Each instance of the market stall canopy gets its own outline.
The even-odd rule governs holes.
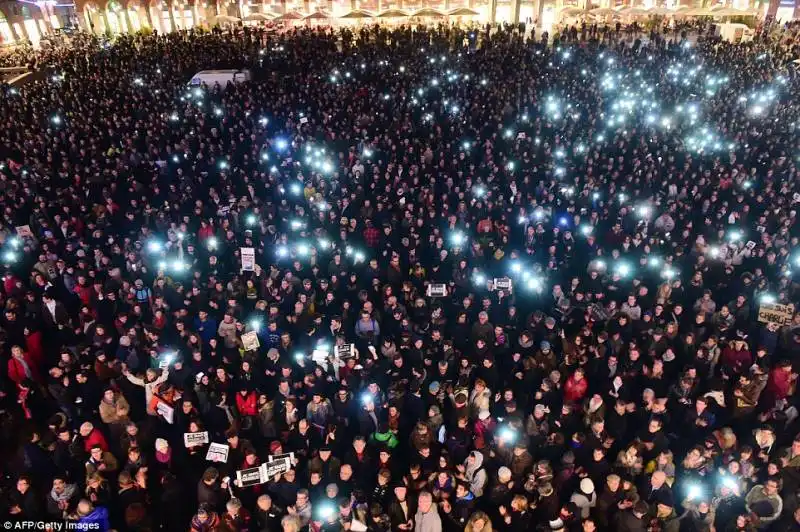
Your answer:
[[[575,15],[583,13],[587,13],[586,12],[585,10],[578,7],[572,6],[568,7],[566,7],[562,9],[559,13],[562,15],[570,16],[571,15]]]
[[[618,12],[613,9],[609,8],[599,7],[600,8],[595,8],[589,11],[590,14],[601,16],[605,16],[617,14],[617,13]]]
[[[259,12],[255,12],[248,15],[243,19],[246,21],[269,21],[274,17],[268,14]]]
[[[240,22],[241,20],[240,18],[226,15],[218,15],[212,19],[212,24],[231,24]]]
[[[330,14],[327,13],[323,11],[315,11],[302,18],[305,20],[312,20],[327,19],[331,18]]]
[[[717,10],[712,10],[713,16],[723,16],[727,17],[736,16],[755,16],[752,12],[731,8],[724,8]]]
[[[275,20],[299,20],[303,18],[303,17],[300,13],[294,12],[288,12],[283,14],[276,17]]]
[[[445,13],[432,8],[424,8],[413,12],[411,16],[416,17],[444,17]]]
[[[409,13],[405,11],[397,9],[389,9],[378,14],[377,17],[380,18],[394,18],[405,17],[409,16]]]
[[[464,7],[460,8],[456,8],[451,10],[447,13],[449,16],[476,16],[480,15],[480,13],[472,9]]]
[[[369,11],[356,9],[340,17],[340,18],[345,19],[354,19],[373,18],[375,15]]]
[[[637,7],[629,7],[621,9],[617,12],[619,15],[630,16],[641,16],[649,14],[647,10]]]

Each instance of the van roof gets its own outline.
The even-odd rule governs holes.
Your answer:
[[[204,70],[199,72],[195,74],[195,76],[199,75],[208,74],[224,74],[241,72],[244,70],[236,69],[212,69],[210,70]]]

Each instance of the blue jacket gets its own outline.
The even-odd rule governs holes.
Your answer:
[[[89,514],[80,518],[78,522],[82,524],[84,523],[91,524],[96,524],[100,527],[93,527],[90,529],[102,532],[107,532],[110,528],[109,517],[108,510],[104,507],[100,506],[97,507]]]

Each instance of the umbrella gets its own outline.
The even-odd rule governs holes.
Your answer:
[[[303,18],[304,20],[321,19],[326,19],[331,18],[329,14],[322,11],[315,11],[304,17]]]
[[[446,15],[444,13],[432,8],[424,8],[414,12],[411,16],[418,17],[442,17]]]
[[[303,18],[303,17],[300,13],[294,12],[288,12],[283,14],[276,17],[275,20],[299,20]]]
[[[609,8],[605,8],[599,7],[601,8],[595,8],[591,10],[590,9],[590,13],[594,15],[603,16],[612,15],[618,13],[614,10]]]
[[[392,18],[405,17],[409,16],[409,13],[399,9],[389,9],[378,14],[377,17],[380,18]]]
[[[375,15],[369,12],[364,10],[356,9],[338,18],[347,19],[354,19],[371,18],[375,16]]]
[[[219,15],[213,18],[213,23],[218,24],[229,24],[236,23],[241,21],[241,19],[232,16],[224,15]]]
[[[267,21],[272,20],[272,16],[268,14],[259,12],[255,12],[250,14],[243,19],[246,21]]]
[[[449,16],[476,16],[480,14],[480,13],[472,9],[464,7],[460,8],[456,8],[451,10],[447,13]]]
[[[662,7],[656,7],[649,10],[648,9],[648,14],[653,15],[672,15],[673,11],[669,9]]]

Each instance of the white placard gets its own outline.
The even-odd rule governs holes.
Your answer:
[[[291,462],[289,458],[284,458],[284,459],[268,462],[265,466],[265,474],[266,478],[272,478],[276,475],[281,474],[291,469]]]
[[[334,347],[334,355],[341,359],[345,359],[352,358],[354,355],[353,344],[342,344],[344,345]]]
[[[214,462],[219,462],[226,463],[228,458],[229,450],[229,445],[212,442],[209,447],[206,457],[206,460]]]
[[[173,424],[174,420],[174,408],[167,404],[166,402],[159,400],[157,404],[156,410],[158,414],[162,416],[169,424]]]
[[[308,123],[308,118],[306,117],[301,117],[300,120],[300,124],[304,124]]]
[[[267,471],[266,464],[263,464],[258,467],[250,468],[242,470],[237,470],[236,474],[237,484],[238,487],[247,487],[261,484],[267,481],[269,477],[266,475]]]
[[[446,297],[447,293],[447,285],[444,283],[435,283],[427,285],[426,295],[429,297]]]
[[[186,448],[198,446],[209,443],[209,434],[206,430],[202,432],[190,433],[184,433],[184,443]]]
[[[255,271],[255,249],[250,247],[241,247],[240,250],[240,255],[242,267],[243,271]]]
[[[249,331],[251,332],[244,333],[241,338],[245,351],[253,351],[257,350],[260,346],[260,344],[257,333],[254,331]]]
[[[493,279],[493,290],[502,290],[508,292],[512,292],[512,280],[507,277],[502,278],[497,278]]]

